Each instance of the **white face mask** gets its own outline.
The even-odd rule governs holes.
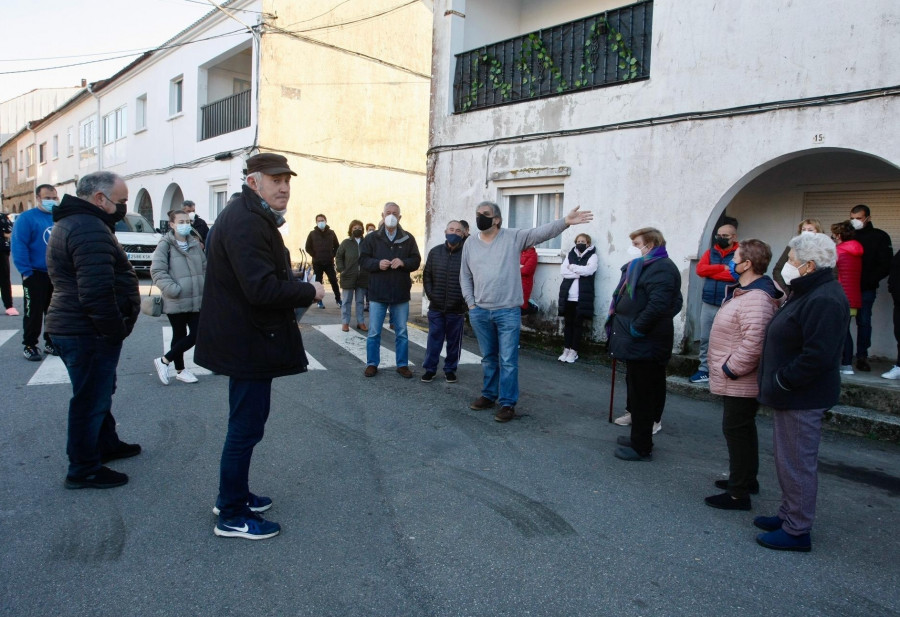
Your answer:
[[[384,221],[385,227],[393,229],[397,227],[398,222],[398,218],[393,214],[389,214],[384,217]]]
[[[643,256],[643,252],[641,248],[636,246],[632,245],[627,248],[626,252],[629,257],[634,258],[638,258]]]
[[[801,233],[801,235],[815,235],[816,233],[816,232],[808,230],[803,230]]]
[[[858,219],[851,219],[850,222],[851,226],[856,230],[861,230],[864,226],[864,222]]]
[[[194,212],[189,212],[188,215],[191,221],[195,220],[196,217],[196,213]]]
[[[783,267],[781,273],[783,279],[786,285],[790,285],[792,281],[801,276],[798,268],[794,266],[789,262],[786,262]]]

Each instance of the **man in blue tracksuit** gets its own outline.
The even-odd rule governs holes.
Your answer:
[[[41,361],[42,355],[38,348],[38,342],[45,316],[49,307],[53,289],[47,270],[46,254],[48,242],[53,225],[52,210],[58,203],[58,193],[52,185],[44,184],[36,187],[37,207],[24,212],[16,219],[11,238],[11,252],[14,263],[22,278],[24,297],[23,342],[25,359],[32,361]],[[58,355],[48,334],[44,331],[45,353]]]

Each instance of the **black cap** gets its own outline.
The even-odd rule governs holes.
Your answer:
[[[249,174],[257,172],[261,172],[267,175],[278,175],[288,173],[296,177],[297,174],[290,169],[286,157],[275,153],[260,153],[247,159],[245,173]]]

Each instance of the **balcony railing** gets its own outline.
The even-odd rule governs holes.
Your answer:
[[[201,107],[202,119],[202,131],[201,140],[207,139],[248,127],[251,123],[251,90],[247,90],[207,104]]]
[[[649,77],[653,0],[646,0],[634,4],[489,45],[457,55],[454,83],[454,108],[457,113],[537,98],[552,96],[626,82]]]

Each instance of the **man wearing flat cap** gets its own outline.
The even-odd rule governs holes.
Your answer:
[[[285,157],[274,153],[261,153],[247,159],[246,179],[240,194],[232,198],[216,220],[215,233],[209,237],[208,252],[209,256],[194,361],[216,373],[229,376],[229,416],[227,433],[221,457],[219,493],[213,512],[218,515],[214,535],[255,540],[269,538],[279,533],[281,526],[259,515],[273,506],[272,499],[251,493],[248,480],[250,461],[254,447],[262,438],[270,407],[272,379],[304,372],[308,364],[295,315],[295,308],[307,307],[324,296],[322,284],[299,282],[293,278],[290,256],[278,227],[283,224],[290,195],[291,170]]]

